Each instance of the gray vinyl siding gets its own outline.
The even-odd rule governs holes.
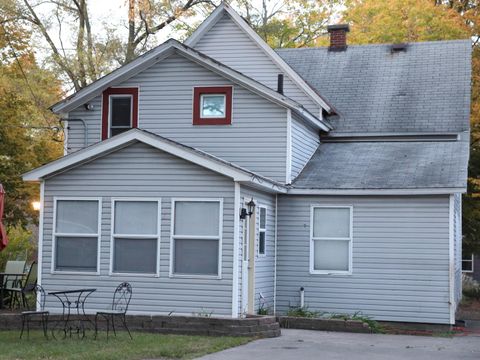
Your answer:
[[[122,281],[130,282],[134,290],[130,309],[131,313],[168,313],[189,315],[201,312],[212,312],[214,316],[231,316],[232,292],[234,185],[230,179],[183,160],[140,143],[136,143],[125,148],[46,180],[45,185],[45,205],[43,247],[42,284],[48,292],[52,291],[90,287],[98,289],[87,301],[87,307],[89,311],[105,309],[110,305],[114,288]],[[170,255],[171,197],[182,198],[223,198],[222,268],[222,279],[192,278],[169,278]],[[161,198],[160,276],[116,275],[109,275],[110,257],[111,197],[126,197]],[[54,197],[102,197],[102,205],[100,275],[70,274],[51,274],[53,201]],[[59,303],[49,296],[47,300],[47,309],[59,312]]]
[[[317,149],[320,144],[319,132],[311,127],[305,124],[305,122],[300,119],[295,115],[292,116],[292,181],[298,176]]]
[[[244,204],[253,198],[257,205],[255,214],[256,218],[255,245],[256,250],[255,263],[255,312],[257,312],[260,306],[260,294],[262,294],[265,300],[264,308],[268,309],[269,313],[273,313],[274,293],[274,276],[275,254],[275,195],[266,193],[247,187],[241,187],[241,204]],[[259,206],[267,206],[266,251],[265,257],[258,254],[259,238],[259,225],[260,219]],[[242,274],[241,263],[239,274]],[[243,242],[243,235],[240,240]],[[241,256],[243,255],[241,250]]]
[[[282,72],[279,68],[263,50],[245,33],[231,20],[229,15],[225,14],[198,42],[194,47],[197,50],[254,79],[277,91],[277,80],[278,74]],[[284,94],[289,97],[299,102],[315,115],[319,115],[319,108],[308,95],[291,80],[286,73],[284,75]]]
[[[455,194],[454,197],[454,255],[455,282],[454,284],[455,298],[455,302],[457,306],[461,300],[462,294],[462,194]]]
[[[278,181],[284,181],[286,172],[286,109],[271,102],[239,86],[234,85],[232,125],[200,126],[192,126],[193,86],[214,86],[233,85],[231,82],[208,70],[178,55],[172,55],[121,84],[128,87],[139,86],[139,128],[158,134],[186,145],[195,147],[226,160]],[[86,111],[83,106],[70,113],[70,117],[80,117],[88,122],[90,144],[100,141],[101,113],[101,95],[91,102],[95,107],[93,111]],[[83,145],[82,128],[81,123],[70,123],[68,147],[73,151],[80,149]]]
[[[299,287],[305,287],[305,303],[310,309],[332,313],[354,313],[358,311],[377,320],[436,323],[449,323],[449,196],[415,197],[355,197],[279,196],[277,267],[277,310],[284,314],[290,306],[299,306]],[[310,213],[312,204],[331,205],[353,205],[353,264],[352,275],[313,275],[309,273],[310,235]]]

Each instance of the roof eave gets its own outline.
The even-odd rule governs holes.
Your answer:
[[[196,164],[230,178],[234,181],[243,183],[272,192],[283,193],[287,192],[286,187],[275,181],[242,168],[233,164],[228,163],[214,156],[197,149],[191,148],[173,141],[145,131],[137,129],[133,129],[129,131],[116,136],[83,149],[23,174],[23,180],[27,182],[38,182],[50,177],[64,172],[112,152],[116,151],[127,146],[136,141],[141,142],[168,153]]]
[[[462,187],[414,188],[387,188],[381,189],[377,188],[349,189],[326,189],[304,188],[288,188],[287,195],[326,195],[357,196],[355,195],[364,196],[378,196],[387,195],[391,196],[400,195],[444,195],[460,193],[464,193],[467,191],[466,187]]]

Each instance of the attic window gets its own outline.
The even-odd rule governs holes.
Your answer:
[[[109,88],[103,92],[102,115],[102,140],[103,140],[129,130],[129,129],[138,127],[138,88]]]
[[[227,86],[223,87],[194,87],[193,112],[193,125],[227,125],[231,124],[232,100],[232,86]]]

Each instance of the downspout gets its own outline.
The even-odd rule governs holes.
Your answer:
[[[240,229],[240,185],[236,180],[234,183],[234,223],[233,246],[233,267],[232,290],[232,318],[239,318],[239,257],[240,235],[239,233]]]
[[[44,222],[44,218],[45,186],[45,180],[41,180],[40,185],[40,203],[39,222],[38,243],[37,248],[38,246],[37,262],[38,260],[37,281],[37,285],[42,285],[42,279],[43,257],[43,240]],[[37,294],[36,309],[38,311],[42,310],[39,307],[41,300],[41,294],[40,290]]]
[[[278,194],[275,194],[275,216],[274,233],[275,231],[274,238],[274,283],[273,304],[273,313],[275,316],[276,312],[276,305],[277,283],[277,225],[278,203]]]
[[[77,121],[82,123],[84,128],[84,147],[87,147],[88,145],[88,128],[86,123],[83,119],[79,118],[71,118],[73,119],[67,118],[61,118],[59,121],[61,122],[59,123],[66,122],[68,123],[72,121]],[[67,128],[68,130],[68,126],[67,124]]]

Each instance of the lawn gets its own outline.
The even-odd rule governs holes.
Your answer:
[[[199,336],[167,335],[143,333],[132,333],[133,341],[125,333],[118,333],[116,338],[112,336],[107,340],[103,333],[96,341],[90,337],[85,339],[69,338],[63,340],[45,339],[40,331],[30,331],[30,338],[19,339],[19,331],[0,331],[0,360],[25,359],[31,360],[36,359],[68,359],[109,360],[120,359],[124,360],[143,359],[191,359],[203,355],[247,343],[252,338],[240,337],[213,337]]]

